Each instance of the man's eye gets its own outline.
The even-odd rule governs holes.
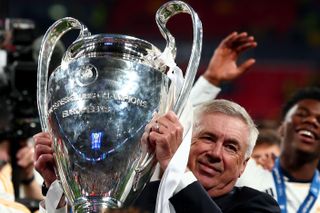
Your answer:
[[[299,117],[303,117],[307,116],[307,113],[304,111],[298,111],[294,114]]]
[[[213,142],[212,138],[208,137],[203,137],[200,139],[204,142],[209,144]]]
[[[235,153],[236,153],[238,149],[237,148],[235,145],[231,144],[227,144],[226,146],[225,144],[225,148],[229,151]]]
[[[257,154],[253,154],[251,157],[256,160],[258,160],[261,156]]]
[[[210,142],[214,142],[216,140],[214,136],[208,135],[203,135],[201,138],[202,140]]]

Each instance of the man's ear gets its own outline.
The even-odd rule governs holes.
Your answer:
[[[240,177],[243,173],[246,167],[248,160],[249,162],[250,157],[249,157],[246,159],[245,160],[242,165],[242,167],[239,174],[239,179]]]
[[[284,135],[284,125],[282,122],[281,124],[278,128],[278,132],[281,137],[285,136]]]

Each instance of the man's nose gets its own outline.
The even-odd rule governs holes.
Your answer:
[[[210,158],[210,161],[216,162],[217,161],[221,161],[222,157],[223,148],[223,144],[220,142],[216,142],[211,145],[211,148],[208,154],[209,154]]]

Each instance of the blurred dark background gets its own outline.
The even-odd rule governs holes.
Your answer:
[[[278,120],[281,106],[283,102],[290,93],[300,87],[308,85],[319,85],[320,73],[320,1],[312,0],[261,0],[257,1],[251,0],[187,0],[198,14],[203,24],[204,35],[202,56],[198,76],[204,71],[215,48],[222,38],[234,31],[245,31],[254,36],[259,46],[243,56],[243,60],[250,57],[256,58],[257,62],[251,70],[235,81],[226,83],[222,86],[223,90],[219,97],[232,99],[247,108],[257,121],[273,122]],[[162,0],[105,0],[51,1],[35,0],[31,1],[15,0],[6,1],[0,0],[0,18],[3,26],[5,18],[20,18],[29,19],[34,22],[35,27],[32,31],[32,39],[41,36],[55,20],[67,16],[74,17],[86,25],[93,34],[102,33],[114,33],[134,36],[148,41],[163,49],[165,42],[157,28],[154,17],[157,10],[166,1]],[[192,32],[191,21],[188,15],[178,15],[169,21],[168,28],[176,38],[178,50],[177,62],[181,67],[185,67],[189,59],[192,40]],[[34,75],[27,75],[28,78],[22,77],[24,83],[31,84],[35,83]],[[70,43],[75,37],[69,39]]]

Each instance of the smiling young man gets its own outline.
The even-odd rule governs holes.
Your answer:
[[[259,190],[265,191],[272,195],[278,202],[282,212],[320,212],[320,200],[319,196],[320,186],[319,174],[317,167],[320,155],[320,88],[313,88],[305,88],[296,92],[283,108],[283,121],[280,127],[280,134],[282,142],[282,147],[280,157],[276,160],[275,165],[272,171],[264,170],[258,167],[253,166],[248,167],[244,175],[236,185],[243,185],[250,186]]]

